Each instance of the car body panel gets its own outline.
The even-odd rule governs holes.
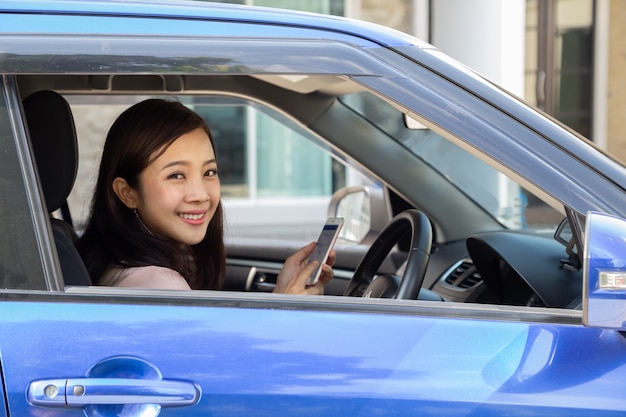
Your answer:
[[[27,405],[23,389],[30,381],[46,378],[83,377],[91,366],[108,357],[120,355],[142,358],[157,367],[165,378],[192,381],[200,385],[203,397],[196,406],[168,409],[181,415],[231,415],[234,409],[240,414],[269,415],[303,413],[310,415],[349,413],[353,415],[404,415],[419,411],[423,415],[501,415],[502,411],[515,406],[514,416],[541,413],[561,416],[580,415],[581,409],[594,415],[619,415],[626,402],[620,394],[620,370],[626,366],[626,339],[591,329],[581,338],[580,325],[533,324],[511,321],[493,322],[405,315],[351,313],[314,310],[292,311],[288,316],[272,309],[230,307],[184,306],[50,302],[2,302],[0,336],[14,341],[2,351],[5,378],[10,381],[8,399],[10,410],[18,415],[38,415],[38,410]],[[183,346],[172,342],[176,339],[194,341]],[[533,394],[533,404],[526,403],[529,392]],[[590,402],[586,395],[592,392],[595,400]],[[455,403],[448,402],[453,391]],[[589,349],[598,355],[587,355]]]

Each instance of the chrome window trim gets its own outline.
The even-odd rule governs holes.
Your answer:
[[[230,308],[326,311],[336,313],[355,313],[399,315],[404,316],[487,320],[495,322],[542,323],[550,323],[564,325],[582,326],[582,311],[577,310],[537,307],[513,306],[435,301],[333,296],[302,295],[256,292],[239,292],[196,290],[182,291],[139,289],[132,289],[120,287],[104,287],[100,286],[84,287],[73,286],[66,288],[65,294],[60,296],[49,293],[29,294],[19,291],[0,293],[0,301],[15,299],[36,302],[77,302],[99,304],[103,303],[156,305],[199,306],[210,308]]]

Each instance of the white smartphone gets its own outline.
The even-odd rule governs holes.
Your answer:
[[[309,277],[306,284],[308,286],[316,284],[321,273],[322,266],[326,261],[332,248],[336,241],[343,224],[343,218],[339,217],[328,218],[321,232],[314,249],[308,260],[307,264],[315,260],[319,261],[319,264],[315,271]]]

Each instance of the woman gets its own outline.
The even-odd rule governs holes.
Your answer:
[[[91,218],[77,246],[92,278],[97,284],[141,288],[190,289],[221,289],[225,272],[225,252],[223,238],[223,219],[217,161],[213,142],[209,128],[202,118],[179,102],[156,99],[150,99],[130,107],[117,118],[107,135],[94,196]],[[332,278],[333,252],[328,265],[323,265],[322,277],[315,286],[307,287],[304,282],[315,268],[315,262],[307,265],[306,261],[315,246],[312,242],[287,259],[278,279],[275,292],[314,294],[322,294],[324,285]]]

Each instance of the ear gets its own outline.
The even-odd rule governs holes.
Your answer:
[[[120,177],[116,177],[113,181],[112,186],[113,190],[117,196],[127,208],[133,209],[138,207],[138,196],[137,191],[130,186],[125,179]]]

